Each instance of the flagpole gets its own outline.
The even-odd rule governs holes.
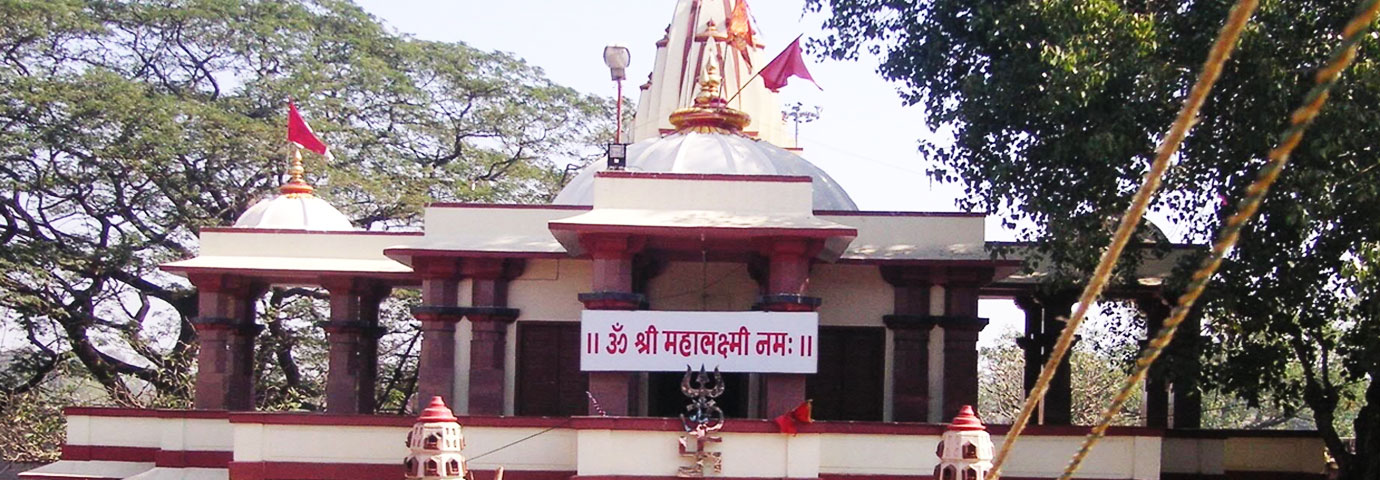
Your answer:
[[[761,69],[759,69],[745,82],[743,82],[733,96],[726,100],[725,104],[731,104],[732,101],[737,98],[748,85],[754,80],[759,77],[761,73]]]

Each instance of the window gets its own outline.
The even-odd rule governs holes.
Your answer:
[[[447,463],[447,475],[451,476],[455,476],[460,475],[460,464],[458,460],[454,459],[450,459]]]
[[[964,459],[978,459],[977,446],[969,442],[965,442],[962,449],[962,454]]]
[[[978,480],[979,479],[977,468],[970,466],[965,470],[964,475],[964,480]]]
[[[438,449],[439,438],[435,433],[428,435],[425,439],[423,449],[433,450]]]
[[[950,465],[951,466],[945,466],[942,472],[941,480],[957,480],[957,472],[954,466]]]
[[[418,474],[416,460],[413,458],[409,457],[404,460],[404,466],[405,470],[409,476]]]
[[[439,466],[435,458],[427,461],[425,476],[439,476]]]

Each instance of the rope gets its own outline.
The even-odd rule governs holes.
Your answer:
[[[1013,423],[993,464],[990,480],[1000,479],[1001,469],[1009,454],[1047,390],[1057,368],[1071,347],[1077,330],[1091,306],[1101,294],[1109,280],[1116,264],[1148,207],[1150,201],[1161,184],[1163,175],[1195,121],[1202,106],[1216,81],[1220,76],[1223,66],[1233,50],[1241,33],[1258,4],[1258,0],[1239,0],[1230,12],[1227,22],[1220,31],[1200,74],[1179,112],[1169,131],[1156,150],[1156,155],[1130,205],[1120,221],[1111,243],[1101,257],[1090,281],[1080,296],[1078,306],[1061,333],[1035,384],[1029,393],[1020,413]]]
[[[1069,480],[1109,427],[1117,411],[1129,398],[1137,386],[1145,377],[1152,363],[1160,356],[1230,250],[1235,246],[1242,230],[1258,210],[1273,183],[1287,165],[1291,153],[1300,142],[1304,134],[1327,100],[1330,89],[1335,85],[1340,75],[1355,59],[1358,42],[1380,12],[1380,0],[1366,0],[1343,30],[1343,40],[1330,53],[1327,65],[1315,75],[1315,84],[1304,97],[1302,104],[1289,116],[1290,124],[1282,134],[1283,140],[1268,154],[1268,161],[1248,188],[1237,212],[1226,221],[1215,242],[1210,256],[1204,260],[1193,276],[1186,292],[1178,298],[1177,304],[1156,335],[1148,344],[1138,359],[1132,373],[1122,384],[1120,390],[1075,454],[1059,480]]]
[[[575,420],[571,418],[559,424],[545,429],[522,438],[504,445],[475,456],[467,458],[467,462],[476,460],[511,447],[552,431],[560,428],[567,427]]]

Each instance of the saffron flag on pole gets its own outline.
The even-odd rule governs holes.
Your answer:
[[[288,133],[287,137],[289,141],[296,144],[302,148],[325,156],[329,159],[333,159],[328,146],[318,138],[310,127],[301,116],[293,102],[289,100]]]
[[[787,80],[793,76],[809,80],[822,90],[812,77],[805,65],[799,43],[801,37],[797,37],[790,45],[761,70],[760,74],[766,87],[771,91],[776,92],[787,84]]]
[[[751,17],[748,7],[747,0],[737,0],[728,18],[726,27],[728,34],[727,43],[739,53],[743,61],[750,69],[751,65],[750,53],[756,42],[754,38],[755,32],[751,24]]]

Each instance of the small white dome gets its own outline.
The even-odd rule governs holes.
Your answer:
[[[645,140],[628,146],[626,170],[632,172],[807,176],[813,179],[813,207],[817,210],[858,210],[857,206],[842,187],[822,170],[794,153],[771,144],[734,133],[700,132],[692,130],[684,130],[661,138]],[[593,180],[596,172],[607,169],[605,162],[595,162],[584,169],[567,184],[553,200],[554,204],[591,205],[593,201]]]
[[[355,230],[350,220],[327,202],[311,194],[293,193],[286,193],[259,201],[239,217],[233,227],[242,228],[282,229],[325,231],[342,231]]]

